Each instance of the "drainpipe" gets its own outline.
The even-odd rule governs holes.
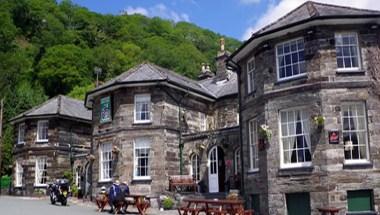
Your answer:
[[[231,69],[237,73],[238,77],[238,100],[239,108],[238,106],[239,120],[239,137],[241,164],[241,189],[240,191],[242,196],[245,196],[245,180],[244,174],[245,176],[244,167],[244,159],[243,154],[244,156],[243,149],[243,137],[242,126],[243,122],[242,117],[242,106],[241,85],[241,79],[240,81],[241,73],[241,69],[240,65],[239,65],[230,58],[229,57],[226,61],[227,67]]]

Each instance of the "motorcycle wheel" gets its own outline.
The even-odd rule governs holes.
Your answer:
[[[52,203],[54,205],[56,202],[54,198],[55,197],[50,196],[51,205]]]
[[[62,199],[61,204],[63,205],[61,206],[66,206],[67,204],[67,199]]]

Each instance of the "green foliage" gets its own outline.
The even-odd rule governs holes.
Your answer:
[[[94,66],[100,67],[103,71],[99,78],[101,83],[111,79],[141,62],[148,61],[193,78],[199,74],[201,62],[213,65],[214,58],[219,48],[219,40],[222,36],[205,29],[200,28],[190,23],[182,22],[176,23],[158,18],[150,18],[140,15],[103,15],[92,12],[85,8],[74,4],[69,0],[58,1],[54,0],[0,0],[0,98],[5,98],[5,104],[3,148],[3,164],[0,170],[2,174],[11,174],[9,166],[12,162],[11,152],[15,134],[12,127],[7,121],[13,117],[41,103],[48,98],[61,94],[68,94],[74,98],[83,99],[86,91],[93,89],[96,78],[94,74]],[[226,38],[226,47],[233,51],[240,45],[240,41],[230,38]]]
[[[63,177],[67,179],[68,179],[70,184],[73,183],[73,175],[72,171],[68,170],[66,170],[65,172],[64,170]]]
[[[78,195],[79,190],[78,189],[77,185],[73,184],[71,186],[71,191],[73,196],[77,197]]]
[[[0,189],[4,189],[9,187],[12,181],[11,182],[11,177],[7,175],[3,175],[0,179]]]
[[[174,200],[172,198],[168,197],[167,197],[162,201],[162,205],[164,209],[168,210],[173,208],[174,204]]]

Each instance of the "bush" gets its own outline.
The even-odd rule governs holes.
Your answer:
[[[172,198],[168,197],[167,197],[162,201],[162,205],[165,210],[168,210],[173,208],[174,204],[174,200]]]
[[[11,183],[11,177],[6,175],[5,175],[1,177],[0,180],[1,184],[0,182],[0,189],[9,188],[9,187]]]
[[[71,186],[71,191],[73,196],[78,197],[78,189],[77,185],[73,184]]]

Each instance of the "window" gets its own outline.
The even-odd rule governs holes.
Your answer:
[[[285,196],[286,200],[287,212],[288,215],[310,214],[311,214],[310,199],[310,194],[308,193],[287,193]]]
[[[35,172],[35,185],[38,186],[46,186],[47,178],[47,159],[44,157],[40,157],[36,159]]]
[[[196,179],[194,180],[199,181],[200,179],[200,163],[199,156],[197,154],[193,154],[191,157],[191,175]]]
[[[373,191],[371,190],[358,190],[354,191],[347,191],[347,195],[348,211],[351,212],[369,212],[374,210],[373,203]]]
[[[237,148],[234,153],[234,174],[237,175],[241,172],[241,152],[240,148]]]
[[[335,35],[336,57],[338,70],[358,70],[360,61],[359,55],[358,38],[356,33],[337,33]]]
[[[42,121],[38,121],[37,130],[37,142],[47,142],[48,140],[48,126],[49,124],[47,120],[40,120]]]
[[[18,144],[24,144],[25,142],[25,123],[21,123],[20,125],[19,123],[18,132]]]
[[[135,95],[135,120],[134,118],[135,123],[142,123],[151,122],[151,98],[149,94],[138,94],[140,95]]]
[[[204,113],[199,113],[200,115],[200,131],[206,131],[207,127],[206,116]]]
[[[111,102],[111,98],[112,97],[109,96],[101,98],[100,105],[101,105],[100,116],[100,123],[104,123],[109,122],[112,120],[111,113],[112,113]]]
[[[112,180],[112,144],[110,143],[102,143],[104,144],[100,144],[99,150],[100,162],[100,181],[108,181]]]
[[[23,168],[20,162],[21,161],[16,160],[16,164],[15,179],[15,186],[17,187],[21,187],[23,183]]]
[[[294,109],[292,110],[280,111],[280,120],[281,154],[281,161],[282,167],[292,167],[311,166],[311,159],[310,146],[311,142],[310,138],[309,119],[310,118],[303,109]]]
[[[257,133],[257,123],[255,119],[249,121],[249,143],[250,161],[250,167],[249,171],[258,171],[259,166],[258,165],[259,160],[258,155],[258,142]]]
[[[365,103],[347,103],[342,105],[341,111],[342,123],[342,130],[345,153],[345,163],[368,162],[368,151],[367,124],[365,108]]]
[[[135,140],[134,147],[134,179],[150,179],[150,167],[149,163],[150,157],[150,147],[151,143],[149,138],[138,138]]]
[[[289,41],[276,45],[277,66],[277,70],[278,80],[285,80],[297,77],[304,76],[306,72],[304,54],[304,42],[303,38],[293,40]]]
[[[253,58],[249,60],[247,64],[247,74],[248,78],[247,79],[248,93],[250,93],[254,91],[254,77],[255,63],[255,59]]]

